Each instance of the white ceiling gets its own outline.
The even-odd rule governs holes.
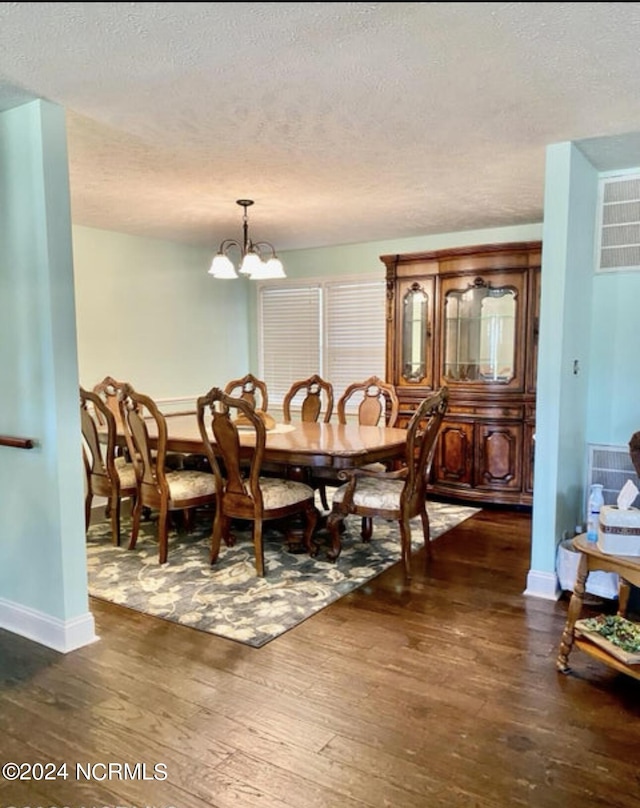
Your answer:
[[[545,149],[550,143],[587,139],[584,150],[601,170],[640,165],[640,3],[0,3],[0,111],[41,96],[66,108],[73,220],[76,224],[215,247],[222,238],[241,238],[241,209],[233,203],[244,196],[257,201],[249,213],[252,238],[271,240],[278,249],[355,243],[542,221]]]

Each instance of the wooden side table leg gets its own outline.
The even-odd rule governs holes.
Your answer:
[[[568,610],[567,618],[563,632],[558,656],[556,662],[556,666],[559,671],[566,674],[570,671],[570,667],[568,663],[568,657],[571,651],[574,640],[574,627],[582,608],[584,598],[586,581],[588,573],[588,560],[585,554],[581,552],[578,566],[576,580],[573,591]]]
[[[621,577],[619,579],[618,604],[618,616],[626,617],[631,588],[629,582]]]

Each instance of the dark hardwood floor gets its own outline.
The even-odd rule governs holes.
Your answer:
[[[251,808],[334,808],[455,806],[561,808],[640,806],[640,683],[601,664],[576,649],[570,658],[574,669],[566,676],[556,672],[555,662],[568,603],[523,597],[529,563],[530,517],[527,513],[487,509],[434,542],[431,564],[424,572],[422,553],[415,558],[416,578],[406,587],[400,564],[259,650],[100,602],[90,602],[101,641],[64,656],[0,630],[0,745],[2,762],[67,764],[68,779],[10,782],[0,776],[0,808],[31,806],[125,806]],[[107,763],[144,764],[133,780],[104,770]],[[95,779],[85,780],[75,766],[93,764]]]

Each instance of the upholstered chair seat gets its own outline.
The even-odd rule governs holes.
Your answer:
[[[213,477],[211,473],[192,470],[181,470],[177,471],[166,472],[165,477],[169,487],[169,497],[174,502],[178,502],[211,495],[215,489]]]
[[[394,479],[381,479],[373,477],[361,477],[353,494],[353,503],[354,507],[370,508],[382,511],[395,510],[400,510],[400,500],[404,486],[404,480]],[[334,492],[333,503],[338,504],[342,503],[347,491],[346,483]],[[387,471],[383,466],[380,473]]]
[[[122,456],[115,458],[115,468],[120,480],[121,488],[131,488],[135,489],[137,484],[136,479],[136,474],[134,465]]]
[[[298,503],[303,499],[309,496],[310,488],[304,483],[282,478],[259,477],[259,485],[262,495],[264,508],[268,511],[280,508],[287,508]]]

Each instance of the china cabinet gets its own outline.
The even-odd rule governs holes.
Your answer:
[[[418,403],[431,391],[446,384],[450,391],[450,405],[441,429],[431,474],[430,491],[452,498],[528,506],[532,503],[538,317],[540,289],[541,241],[483,245],[419,253],[380,256],[386,267],[387,295],[387,334],[386,377],[396,388],[401,404],[401,423],[406,424]]]

